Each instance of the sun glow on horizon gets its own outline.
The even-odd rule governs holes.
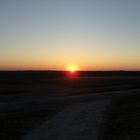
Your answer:
[[[78,70],[78,67],[73,65],[69,65],[71,66],[68,66],[67,70],[73,73]]]
[[[71,72],[75,72],[75,69],[73,68],[70,69]]]

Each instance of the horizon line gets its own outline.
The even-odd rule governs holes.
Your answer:
[[[139,72],[140,72],[140,70],[75,70],[78,72],[89,72],[87,71],[91,72],[93,71],[97,72],[95,71],[103,72],[114,71],[121,72],[125,72],[129,71],[132,72],[130,71],[134,72],[132,71]],[[52,72],[54,71],[55,73],[55,71],[58,72],[65,72],[70,70],[52,70],[54,69],[50,70],[38,70],[40,69],[34,70],[26,70],[22,69],[24,70],[0,70],[0,72],[5,72],[3,71],[7,72],[5,71],[9,72],[8,71],[10,72],[11,71],[15,72],[13,71],[17,72],[15,71],[22,71],[20,72],[25,71],[34,71],[32,72],[37,71],[41,71],[44,72],[42,71],[46,72],[44,71],[49,72],[53,71]]]

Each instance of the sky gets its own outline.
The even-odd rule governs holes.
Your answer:
[[[68,67],[73,66],[80,70],[140,70],[140,0],[0,0],[0,70],[66,70]]]

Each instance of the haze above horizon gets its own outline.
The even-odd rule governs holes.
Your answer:
[[[4,0],[0,2],[0,66],[0,70],[65,70],[70,66],[74,66],[78,70],[140,70],[140,0],[129,0],[125,1],[119,0],[23,0]]]

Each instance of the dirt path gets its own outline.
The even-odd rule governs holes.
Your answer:
[[[102,121],[104,113],[106,109],[110,102],[110,100],[100,100],[102,101],[94,102],[90,102],[80,103],[73,105],[70,106],[66,109],[54,117],[49,121],[45,123],[40,127],[32,132],[32,133],[24,137],[23,140],[96,140],[98,136],[99,132],[100,125]]]

